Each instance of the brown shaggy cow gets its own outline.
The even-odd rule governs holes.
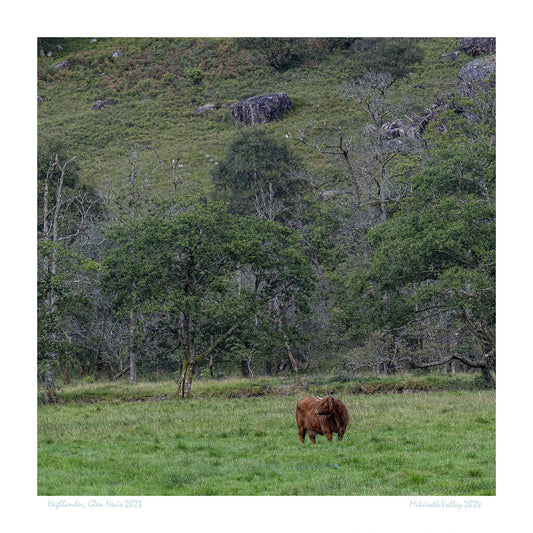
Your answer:
[[[299,438],[302,443],[304,443],[306,431],[309,432],[309,437],[312,443],[316,443],[315,438],[317,434],[326,435],[328,441],[331,441],[333,433],[338,433],[338,440],[342,440],[345,431],[349,422],[349,417],[347,409],[343,402],[328,393],[324,399],[318,396],[305,398],[299,401],[296,408],[296,416]]]

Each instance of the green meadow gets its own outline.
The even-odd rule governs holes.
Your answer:
[[[309,394],[289,386],[273,387],[263,394],[232,397],[227,392],[236,384],[217,383],[221,394],[203,394],[201,387],[197,389],[201,397],[191,401],[176,400],[172,393],[173,383],[137,385],[140,395],[120,400],[126,385],[109,385],[88,399],[89,384],[67,387],[59,393],[67,400],[58,405],[38,406],[38,495],[435,495],[495,495],[495,390],[441,390],[404,393],[338,394],[348,407],[351,422],[343,441],[327,442],[324,436],[317,436],[317,445],[299,443],[295,420],[295,406],[298,399]],[[166,389],[169,398],[158,399]]]

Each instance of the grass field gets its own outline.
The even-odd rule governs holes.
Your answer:
[[[495,495],[495,391],[481,390],[423,392],[408,394],[348,394],[341,396],[350,411],[351,423],[343,441],[328,442],[318,435],[316,446],[298,441],[294,413],[299,394],[287,389],[288,394],[271,393],[261,397],[232,398],[210,397],[189,401],[179,401],[173,398],[163,401],[97,401],[93,403],[70,401],[61,405],[40,406],[38,410],[38,495]]]

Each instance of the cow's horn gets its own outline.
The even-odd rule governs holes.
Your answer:
[[[316,386],[315,389],[315,395],[318,399],[322,400],[323,398],[319,396],[318,395],[316,390]]]
[[[333,398],[334,397],[332,393],[328,391],[330,390],[326,389],[327,395]]]

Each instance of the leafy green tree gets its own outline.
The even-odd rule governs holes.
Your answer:
[[[302,187],[297,174],[301,166],[301,162],[284,139],[278,139],[261,126],[236,129],[228,144],[226,155],[218,164],[213,174],[213,181],[219,191],[224,191],[227,195],[232,211],[243,214],[255,214],[269,220],[279,220],[286,216],[286,209]]]
[[[106,271],[104,282],[106,290],[115,295],[115,305],[128,314],[133,308],[146,312],[157,311],[172,317],[176,332],[176,345],[183,351],[183,363],[178,384],[178,397],[190,397],[195,368],[235,333],[238,329],[253,321],[256,313],[276,300],[285,302],[290,300],[302,308],[312,287],[312,271],[299,246],[297,235],[283,226],[253,217],[232,216],[222,204],[208,204],[186,209],[170,217],[155,216],[132,222],[130,227],[120,229],[115,236],[118,246],[107,254],[104,262]]]
[[[422,323],[431,316],[447,314],[455,318],[457,331],[469,332],[481,347],[476,351],[470,343],[466,351],[454,346],[453,351],[440,359],[415,364],[421,368],[458,360],[471,367],[480,368],[488,383],[493,383],[491,371],[495,366],[495,148],[491,132],[480,125],[455,118],[447,122],[448,133],[432,135],[429,139],[430,159],[425,169],[413,180],[413,197],[404,203],[400,212],[368,233],[368,240],[374,250],[367,277],[359,275],[352,282],[365,301],[358,311],[372,307],[373,312],[365,318],[374,329],[393,331],[416,322]]]
[[[351,46],[350,51],[359,61],[366,70],[377,70],[389,72],[396,78],[401,78],[407,75],[417,65],[422,62],[424,55],[423,49],[419,46],[418,39],[412,38],[360,38],[354,40]]]
[[[42,240],[38,246],[38,275],[37,284],[38,320],[37,339],[39,364],[51,368],[56,362],[61,370],[64,384],[68,384],[70,380],[68,366],[82,350],[78,341],[79,334],[87,329],[90,319],[92,304],[84,289],[90,272],[99,268],[95,262],[71,251],[65,244]]]
[[[294,49],[299,49],[302,44],[302,39],[294,38],[240,38],[236,40],[237,46],[244,48],[252,49],[256,51],[276,70],[281,71],[284,67],[288,66],[292,58]]]

